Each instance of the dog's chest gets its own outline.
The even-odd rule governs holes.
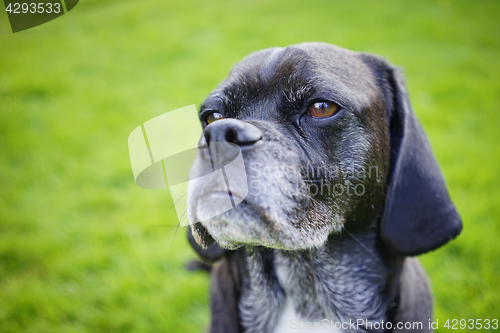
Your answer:
[[[304,318],[296,312],[294,301],[288,297],[285,301],[285,305],[281,313],[278,317],[277,322],[272,333],[290,333],[298,331],[315,332],[324,332],[341,333],[342,331],[335,328],[336,321],[325,318],[319,320]]]
[[[276,275],[278,283],[285,290],[285,298],[283,307],[279,315],[273,333],[286,333],[304,330],[311,332],[342,332],[334,327],[338,321],[333,312],[323,308],[322,303],[324,304],[323,295],[318,295],[318,289],[324,289],[323,285],[326,281],[318,279],[312,267],[312,263],[301,257],[290,258],[282,256],[277,252],[274,262]]]
[[[355,253],[356,261],[352,262],[349,256],[341,255],[336,256],[329,252],[315,253],[311,255],[296,255],[270,250],[249,258],[249,279],[243,291],[240,301],[240,315],[245,332],[276,333],[307,331],[342,332],[340,323],[359,318],[377,321],[385,319],[386,304],[380,297],[385,279],[384,275],[374,271],[369,260],[364,260],[359,252]],[[349,329],[345,332],[364,332],[364,329]]]

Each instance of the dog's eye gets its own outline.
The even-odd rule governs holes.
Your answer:
[[[204,117],[206,125],[213,123],[211,122],[213,122],[224,118],[222,114],[218,112],[214,111],[209,113]]]
[[[322,102],[317,102],[310,105],[307,111],[307,115],[308,115],[315,118],[323,118],[331,116],[336,113],[339,109],[338,105],[332,102],[328,101],[320,101]]]

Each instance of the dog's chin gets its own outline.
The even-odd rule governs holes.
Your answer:
[[[313,227],[290,221],[308,220],[308,215],[284,218],[278,214],[262,216],[257,213],[248,202],[244,201],[232,209],[221,214],[204,220],[203,216],[213,216],[213,209],[224,199],[222,194],[213,193],[204,199],[202,204],[197,206],[197,211],[189,213],[202,221],[192,228],[194,237],[200,245],[205,247],[209,245],[210,241],[215,241],[222,248],[232,250],[242,247],[262,246],[282,250],[295,250],[315,248],[321,247],[327,240],[329,234],[336,229],[332,223],[319,224]]]

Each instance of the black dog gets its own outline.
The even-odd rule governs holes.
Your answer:
[[[432,298],[426,275],[416,259],[410,257],[436,249],[458,235],[461,230],[461,220],[450,199],[442,176],[427,139],[412,109],[399,71],[381,58],[320,43],[308,43],[283,48],[273,48],[254,53],[236,65],[223,83],[208,96],[201,107],[200,118],[205,127],[199,154],[191,172],[193,179],[209,172],[215,167],[206,151],[215,143],[234,143],[241,148],[246,174],[239,183],[231,183],[230,196],[244,201],[234,208],[217,216],[212,212],[220,203],[220,184],[210,183],[191,185],[188,192],[188,214],[191,225],[190,236],[194,247],[205,259],[217,261],[212,270],[211,296],[212,332],[295,332],[314,327],[319,330],[350,332],[414,331],[427,332],[432,314]],[[224,161],[230,159],[220,149],[211,151]],[[239,192],[242,187],[248,188],[248,195]]]

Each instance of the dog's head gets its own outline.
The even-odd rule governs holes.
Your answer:
[[[398,254],[413,255],[437,248],[457,235],[461,229],[460,219],[448,195],[443,179],[426,138],[410,106],[402,79],[397,69],[376,56],[354,52],[322,43],[307,43],[284,48],[273,48],[251,54],[234,67],[225,81],[207,97],[200,109],[200,118],[205,129],[200,142],[200,150],[190,174],[194,178],[208,173],[218,167],[222,167],[241,151],[244,163],[244,177],[224,174],[225,179],[229,178],[231,200],[242,203],[219,215],[213,213],[222,203],[220,180],[192,183],[188,190],[188,214],[194,239],[205,248],[215,241],[223,248],[232,249],[245,245],[259,245],[280,249],[294,250],[323,246],[329,234],[349,230],[358,231],[370,228],[380,233],[385,244]],[[240,193],[242,188],[248,189],[248,194]]]

